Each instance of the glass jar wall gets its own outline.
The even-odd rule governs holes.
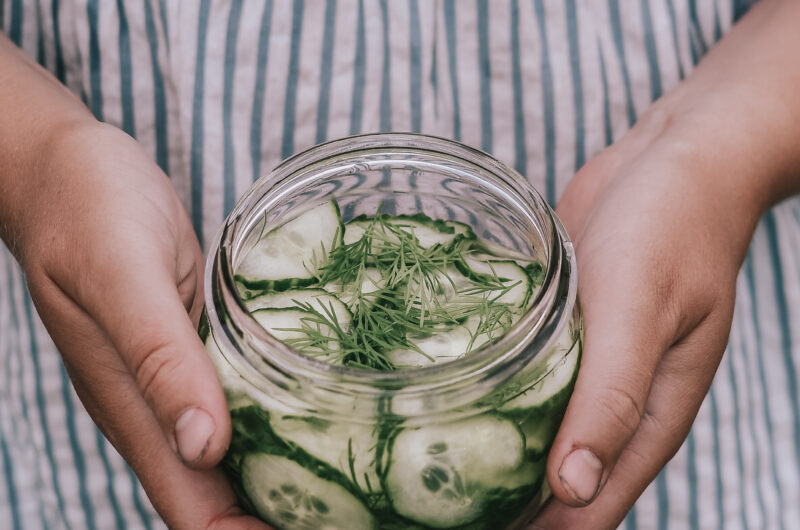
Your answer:
[[[545,477],[545,462],[575,380],[581,351],[582,327],[576,296],[577,280],[573,248],[555,214],[518,174],[486,154],[451,141],[415,134],[379,134],[352,137],[323,144],[289,159],[254,185],[235,207],[220,232],[206,269],[206,315],[200,331],[216,366],[231,409],[233,432],[230,449],[223,463],[244,507],[280,529],[511,528],[532,516],[549,495]],[[535,272],[525,311],[510,327],[478,349],[448,362],[388,371],[371,370],[328,362],[294,350],[265,329],[264,320],[255,318],[248,300],[259,293],[236,276],[250,251],[268,234],[324,204],[334,204],[344,224],[363,215],[418,216],[466,226],[476,240]],[[304,228],[309,233],[331,229],[323,219]],[[293,288],[289,283],[270,280],[267,290]],[[303,288],[313,288],[313,278]]]

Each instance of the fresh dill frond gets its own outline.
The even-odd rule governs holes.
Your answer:
[[[485,262],[490,272],[465,275],[457,270],[473,252],[474,241],[458,236],[446,244],[438,243],[423,245],[413,221],[379,213],[371,218],[359,218],[358,229],[363,231],[358,238],[346,244],[344,234],[337,234],[333,248],[313,252],[309,269],[319,286],[333,292],[345,302],[351,314],[349,325],[340,324],[332,305],[313,306],[308,303],[297,303],[296,308],[304,312],[300,327],[282,330],[295,332],[296,336],[285,340],[287,345],[307,355],[340,365],[389,372],[398,368],[390,358],[393,351],[411,351],[430,361],[434,358],[414,343],[415,339],[444,332],[457,326],[468,326],[470,339],[467,351],[495,340],[507,332],[525,309],[522,305],[504,301],[507,294],[519,286],[520,282],[501,278],[490,261]]]

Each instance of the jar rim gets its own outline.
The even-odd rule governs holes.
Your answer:
[[[489,377],[500,381],[512,374],[555,340],[570,318],[577,296],[577,272],[573,248],[564,228],[552,210],[533,187],[516,171],[485,152],[449,139],[417,133],[378,133],[350,136],[316,145],[285,160],[254,184],[229,214],[215,239],[215,251],[210,253],[206,264],[205,291],[207,313],[212,329],[223,325],[216,305],[221,305],[230,316],[224,337],[214,337],[224,343],[223,354],[239,373],[251,380],[264,375],[261,370],[254,371],[238,349],[243,341],[253,347],[265,346],[269,353],[269,365],[284,377],[311,384],[373,397],[388,391],[427,392]],[[313,170],[333,158],[344,160],[347,156],[379,151],[385,153],[413,152],[456,159],[485,170],[480,179],[495,179],[494,184],[517,196],[542,220],[550,225],[539,227],[552,235],[552,239],[545,266],[544,281],[532,306],[497,340],[461,358],[446,363],[386,372],[340,366],[312,358],[292,349],[267,332],[246,309],[234,281],[235,241],[247,232],[247,223],[241,223],[255,203],[269,194],[284,191],[298,179],[314,180]]]

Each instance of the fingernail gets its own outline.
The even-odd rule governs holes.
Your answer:
[[[577,501],[584,504],[591,502],[598,493],[603,470],[602,462],[588,449],[576,449],[566,457],[559,471],[559,477],[567,492]]]
[[[177,451],[182,460],[187,463],[193,463],[201,459],[208,447],[211,437],[215,430],[215,425],[213,419],[204,410],[197,408],[193,408],[184,412],[175,423],[174,432]]]

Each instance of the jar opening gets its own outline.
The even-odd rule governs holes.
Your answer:
[[[555,339],[570,319],[576,296],[576,274],[573,249],[564,230],[547,204],[515,171],[486,154],[459,143],[426,135],[393,133],[356,136],[328,142],[287,159],[255,184],[231,212],[217,238],[217,251],[210,256],[206,273],[206,298],[211,328],[224,330],[225,356],[238,372],[254,382],[264,377],[284,387],[299,385],[319,389],[326,399],[341,393],[372,398],[388,393],[415,396],[454,393],[454,389],[476,386],[491,388],[513,375]],[[421,211],[429,216],[468,223],[478,235],[487,235],[511,250],[535,257],[544,265],[544,280],[528,310],[497,340],[463,358],[444,363],[383,373],[335,365],[297,353],[264,330],[249,313],[233,279],[237,264],[253,243],[253,234],[273,229],[298,214],[331,199],[337,200],[345,221],[363,213],[413,214]],[[263,358],[258,352],[270,352]]]

